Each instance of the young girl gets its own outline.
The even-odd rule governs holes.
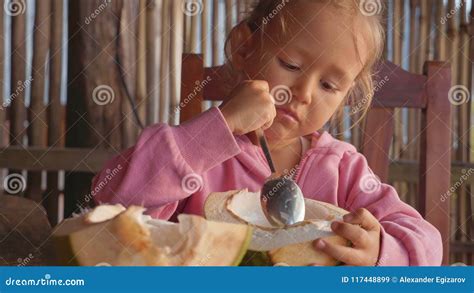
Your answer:
[[[120,203],[124,205],[144,205],[152,217],[164,219],[175,218],[177,213],[203,214],[203,205],[208,193],[247,188],[252,191],[259,191],[270,171],[261,149],[252,143],[248,135],[260,127],[264,129],[277,170],[281,174],[294,170],[295,180],[306,197],[334,204],[351,212],[343,220],[332,223],[333,232],[353,242],[352,248],[334,245],[321,239],[314,241],[314,249],[321,250],[348,265],[441,265],[442,243],[439,232],[421,217],[418,212],[400,200],[394,188],[380,182],[371,188],[367,182],[376,178],[368,167],[366,160],[352,145],[336,140],[326,132],[318,132],[345,103],[346,98],[356,97],[363,98],[372,97],[372,70],[383,49],[383,32],[379,16],[364,9],[365,1],[347,0],[260,0],[250,16],[233,29],[226,43],[228,63],[238,84],[220,107],[214,107],[188,122],[178,126],[160,124],[149,127],[143,131],[136,145],[108,162],[104,170],[120,167],[120,171],[103,185],[107,172],[103,171],[95,177],[93,184],[96,188],[95,201],[101,203]],[[286,98],[281,100],[281,89],[287,93]]]

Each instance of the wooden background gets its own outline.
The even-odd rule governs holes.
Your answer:
[[[167,0],[0,0],[3,11],[0,15],[0,57],[3,68],[0,72],[3,100],[0,110],[0,145],[5,148],[0,153],[0,167],[5,168],[0,183],[5,192],[32,198],[51,211],[48,215],[53,224],[90,204],[90,180],[106,158],[133,144],[142,127],[159,122],[178,124],[179,115],[181,56],[183,52],[202,53],[207,66],[222,64],[224,39],[227,33],[249,10],[253,1],[235,0],[205,0],[199,1]],[[374,1],[385,15],[387,31],[386,58],[412,72],[421,73],[424,60],[447,60],[453,65],[453,89],[458,93],[453,100],[452,153],[453,164],[452,179],[454,193],[446,198],[451,201],[453,239],[458,243],[452,250],[452,261],[473,264],[474,253],[462,249],[466,243],[472,243],[474,234],[472,184],[474,180],[474,153],[470,147],[474,142],[472,111],[472,60],[474,53],[471,39],[473,31],[471,1],[413,0]],[[415,110],[399,109],[391,152],[390,181],[397,189],[402,199],[416,207],[415,199],[418,151],[419,113]],[[351,123],[359,118],[348,108],[329,129],[336,136],[360,146],[361,128]],[[56,150],[64,146],[71,151]],[[206,101],[205,107],[213,105]]]

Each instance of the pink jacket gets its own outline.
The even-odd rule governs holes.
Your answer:
[[[203,205],[207,195],[211,192],[224,191],[247,188],[251,191],[258,191],[270,172],[261,149],[251,143],[247,136],[234,136],[228,127],[219,109],[214,107],[191,120],[178,126],[159,124],[146,128],[140,136],[136,145],[109,161],[102,172],[93,179],[92,195],[97,203],[120,203],[126,206],[134,204],[146,206],[151,217],[170,220],[176,213],[203,214]],[[368,209],[378,219],[382,226],[379,265],[440,265],[442,256],[442,242],[439,232],[433,226],[423,219],[417,211],[400,200],[394,188],[388,185],[373,181],[374,176],[365,159],[352,145],[337,140],[325,131],[321,134],[316,132],[312,137],[311,147],[305,154],[298,167],[295,179],[305,197],[327,202],[351,211],[361,207]]]

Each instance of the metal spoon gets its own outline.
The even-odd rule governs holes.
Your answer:
[[[265,136],[262,129],[257,129],[255,133],[261,146],[272,173],[267,179],[264,184],[261,191],[260,198],[261,205],[264,213],[269,222],[273,225],[283,227],[281,226],[291,225],[304,220],[305,208],[304,197],[298,185],[292,179],[282,176],[277,176]]]

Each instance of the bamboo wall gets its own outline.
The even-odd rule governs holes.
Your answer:
[[[133,144],[143,124],[148,125],[159,122],[178,124],[180,112],[175,110],[179,103],[181,56],[183,52],[203,53],[206,66],[223,64],[224,60],[223,48],[225,35],[251,8],[251,1],[239,0],[111,0],[87,0],[87,10],[79,14],[71,4],[78,0],[0,0],[3,11],[0,15],[0,37],[3,41],[0,52],[3,68],[0,73],[4,104],[0,111],[0,146],[15,145],[33,147],[65,146],[69,129],[75,123],[67,123],[65,116],[67,102],[70,116],[78,114],[77,121],[95,130],[89,139],[75,133],[76,141],[70,140],[67,146],[84,146],[106,148],[118,151]],[[452,222],[453,240],[462,243],[473,242],[474,228],[472,221],[474,203],[470,190],[474,154],[470,147],[474,142],[471,95],[473,82],[472,65],[474,47],[471,43],[473,29],[471,3],[465,1],[417,0],[375,1],[385,4],[387,35],[386,58],[412,72],[421,73],[424,60],[445,60],[451,62],[453,70],[453,116],[452,156],[454,163],[452,181],[456,191],[454,196],[449,197],[452,202]],[[94,25],[108,18],[119,18],[117,34],[125,35],[128,43],[123,84],[111,86],[105,81],[88,81],[96,91],[89,93],[92,97],[81,113],[70,107],[78,97],[74,95],[75,74],[71,77],[72,59],[83,53],[73,39],[77,33],[86,31],[91,36],[101,35],[94,29]],[[39,171],[5,170],[3,183],[14,174],[20,174],[21,190],[15,190],[50,207],[64,205],[64,183],[68,175],[61,171]],[[394,162],[414,162],[418,159],[419,111],[399,109],[391,153]],[[349,115],[351,109],[347,109],[329,129],[334,135],[359,147],[362,127],[350,125],[359,117]],[[391,181],[404,201],[416,206],[416,179],[396,170],[391,173]],[[107,52],[116,38],[105,34],[103,38],[85,39]],[[460,253],[455,250],[451,260],[473,264],[473,253]],[[127,93],[137,108],[138,118],[132,113]],[[73,205],[77,211],[86,205],[83,200]],[[62,213],[50,217],[53,222],[62,219]],[[89,140],[89,144],[78,144],[77,139]],[[99,60],[91,60],[91,70],[98,64]],[[78,23],[77,27],[71,27],[71,19]],[[100,59],[115,58],[104,54]],[[7,192],[13,188],[3,185]],[[205,107],[211,107],[212,103],[206,102]],[[120,43],[117,50],[121,56]],[[96,172],[91,166],[90,173]]]

